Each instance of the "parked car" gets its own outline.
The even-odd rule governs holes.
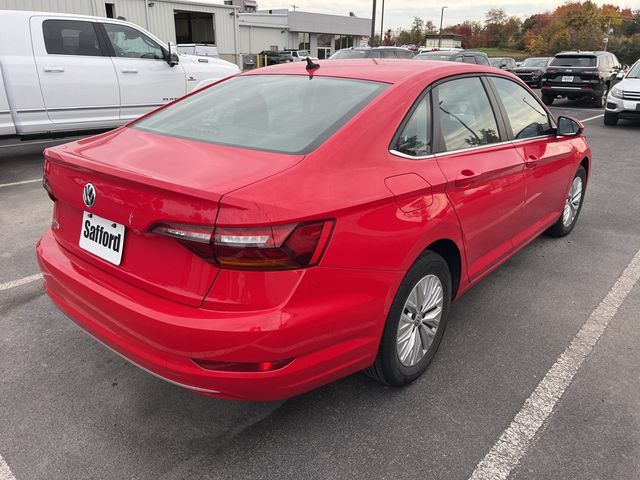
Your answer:
[[[567,98],[571,100],[582,99],[590,99],[596,107],[604,107],[609,89],[621,68],[620,63],[614,54],[604,51],[583,52],[579,51],[568,51],[557,54],[550,63],[543,75],[541,89],[543,102],[547,105],[551,105],[556,97]]]
[[[514,58],[508,57],[490,57],[489,60],[491,67],[499,68],[504,70],[511,71],[516,67],[516,62]]]
[[[609,92],[606,103],[604,117],[604,124],[611,126],[616,125],[619,119],[640,120],[640,60],[638,60],[629,70],[622,80],[615,84]]]
[[[582,206],[592,156],[580,122],[562,116],[556,121],[535,95],[510,74],[478,65],[384,60],[380,69],[358,60],[324,61],[310,71],[300,62],[249,71],[209,87],[112,132],[45,150],[43,185],[54,202],[52,225],[38,243],[37,252],[47,294],[67,315],[96,338],[147,371],[193,391],[233,399],[266,400],[289,397],[365,368],[378,381],[401,387],[417,379],[432,361],[445,330],[451,302],[541,233],[564,237],[575,227]]]
[[[347,59],[370,58],[394,58],[409,59],[413,57],[413,52],[405,48],[397,47],[376,47],[372,48],[368,47],[364,47],[356,48],[352,47],[339,50],[332,55],[331,55],[329,59]]]
[[[0,85],[0,135],[43,136],[81,130],[113,128],[178,98],[191,91],[239,72],[237,65],[219,59],[178,55],[175,45],[169,46],[136,25],[118,20],[86,16],[20,11],[0,11],[0,63],[2,74]]]
[[[194,43],[186,43],[177,45],[178,51],[181,54],[196,55],[194,56],[206,57],[219,58],[219,52],[217,46],[208,44]]]
[[[286,48],[283,52],[287,53],[286,54],[291,56],[293,62],[294,61],[302,61],[306,60],[306,58],[311,56],[309,51],[305,50],[287,49]],[[312,59],[315,57],[311,57]]]
[[[486,53],[480,52],[461,50],[451,50],[449,51],[439,50],[429,52],[421,53],[415,56],[413,60],[449,61],[483,65],[490,66],[489,58]]]
[[[532,57],[526,59],[521,65],[512,69],[512,73],[519,77],[522,80],[529,85],[536,88],[540,88],[542,83],[542,78],[545,71],[553,57]]]
[[[269,66],[283,63],[292,62],[293,58],[286,53],[272,50],[264,50],[258,53],[258,57],[260,58],[260,65],[263,66]],[[266,58],[266,65],[264,63]]]

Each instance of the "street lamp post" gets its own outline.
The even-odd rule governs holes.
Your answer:
[[[444,10],[449,7],[445,6],[443,6],[441,10],[440,28],[439,33],[439,37],[438,46],[439,50],[441,48],[442,36],[443,22],[443,18]]]
[[[381,35],[380,33],[381,44],[383,44],[384,34],[384,0],[382,0],[381,9],[381,31],[380,29]]]

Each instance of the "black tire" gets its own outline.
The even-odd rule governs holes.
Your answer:
[[[431,251],[425,251],[408,271],[403,280],[396,294],[388,315],[377,355],[374,364],[363,372],[375,380],[386,385],[401,387],[409,384],[421,376],[428,367],[436,353],[445,330],[450,308],[452,287],[450,271],[446,262],[440,255]],[[397,344],[397,337],[400,320],[406,302],[414,287],[427,275],[436,275],[441,283],[443,291],[443,299],[442,312],[439,324],[432,342],[421,360],[411,367],[407,367],[400,362]]]
[[[604,117],[604,125],[609,126],[613,126],[617,125],[618,121],[618,115],[614,113],[611,113],[605,112]]]
[[[587,183],[587,177],[585,168],[581,165],[577,170],[572,181],[572,184],[576,177],[580,177],[582,181],[582,193],[577,211],[571,223],[566,226],[563,220],[564,208],[555,224],[548,229],[545,234],[552,237],[563,237],[569,234],[575,226],[579,217],[584,201]]]
[[[595,97],[594,96],[593,102],[593,106],[597,108],[604,108],[606,103],[606,99],[608,94],[609,89],[609,85],[608,83],[604,85],[602,92]]]
[[[543,94],[542,96],[542,100],[545,105],[552,105],[554,101],[554,96],[552,95]]]

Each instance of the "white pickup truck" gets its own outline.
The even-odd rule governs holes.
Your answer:
[[[240,72],[235,64],[218,59],[177,54],[177,50],[173,44],[166,44],[135,24],[118,20],[87,16],[4,10],[0,12],[0,137],[17,135],[23,137],[57,135],[67,132],[106,129],[120,125],[193,90]]]

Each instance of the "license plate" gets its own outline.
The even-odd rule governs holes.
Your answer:
[[[562,76],[562,82],[573,82],[574,78],[574,76]]]
[[[120,265],[122,256],[124,242],[125,226],[85,211],[83,214],[82,226],[80,236],[79,247],[115,265]]]

